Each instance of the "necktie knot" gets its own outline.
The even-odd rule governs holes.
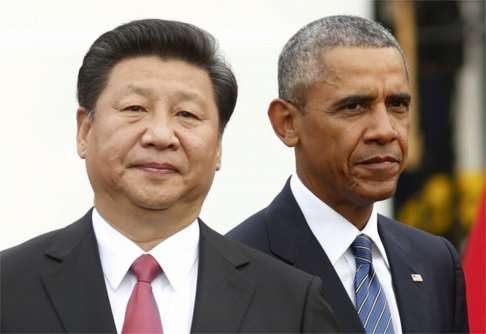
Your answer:
[[[131,270],[135,275],[138,281],[150,283],[163,271],[160,266],[153,256],[149,254],[144,254],[137,258],[132,265]]]
[[[356,238],[351,245],[352,251],[354,255],[358,266],[362,264],[364,265],[368,265],[372,263],[372,241],[368,236],[364,234],[359,234]]]

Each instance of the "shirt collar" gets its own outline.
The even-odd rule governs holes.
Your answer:
[[[148,252],[146,252],[135,243],[114,228],[107,222],[103,218],[95,208],[92,215],[93,226],[98,245],[101,263],[105,277],[113,290],[117,289],[134,261],[141,255],[148,253],[152,255],[158,262],[172,287],[176,290],[183,288],[187,278],[193,267],[198,262],[199,230],[199,224],[196,220],[186,227],[163,241]]]
[[[390,268],[384,246],[379,235],[378,228],[378,223],[377,219],[378,217],[378,213],[375,206],[373,206],[373,210],[369,219],[363,230],[358,233],[365,234],[370,237],[374,244],[376,249],[383,259],[388,269]]]
[[[341,258],[350,247],[355,238],[362,233],[367,234],[372,240],[381,256],[383,257],[387,266],[389,267],[388,262],[384,248],[378,233],[377,222],[377,212],[375,206],[373,206],[373,211],[364,229],[361,231],[345,218],[321,200],[308,189],[302,182],[296,173],[291,177],[290,184],[291,190],[310,228],[333,265]]]

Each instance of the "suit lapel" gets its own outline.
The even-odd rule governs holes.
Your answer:
[[[403,332],[430,332],[434,331],[430,324],[430,300],[427,296],[429,282],[425,273],[425,269],[421,264],[421,262],[413,252],[412,246],[410,242],[397,228],[398,223],[379,214],[378,221],[379,234],[384,245],[390,266],[394,291],[397,301]],[[412,278],[411,274],[420,274],[424,277],[424,282],[414,282]]]
[[[291,192],[288,180],[285,187],[266,210],[266,220],[270,242],[271,251],[275,256],[292,265],[315,276],[319,276],[323,282],[323,289],[327,300],[334,309],[338,325],[343,332],[363,332],[363,327],[354,307],[332,264],[310,229],[296,201]]]
[[[67,332],[85,332],[112,333],[116,332],[115,326],[107,294],[97,247],[96,239],[92,227],[90,210],[83,218],[61,231],[54,241],[46,251],[47,263],[43,279],[46,290],[58,314],[59,318]]]
[[[238,269],[248,264],[249,260],[247,256],[234,246],[234,244],[212,230],[200,221],[200,244],[198,278],[195,305],[191,333],[217,332],[234,333],[238,332],[253,296],[256,284],[243,275]]]

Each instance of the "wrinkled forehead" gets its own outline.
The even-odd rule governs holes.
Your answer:
[[[322,77],[328,75],[345,70],[354,71],[374,69],[378,72],[382,72],[399,69],[408,83],[409,79],[408,70],[406,61],[401,51],[394,47],[362,47],[335,46],[322,48],[316,58],[316,65]]]

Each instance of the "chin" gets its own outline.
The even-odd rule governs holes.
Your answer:
[[[142,209],[152,211],[156,211],[165,210],[169,208],[176,203],[176,198],[169,198],[165,196],[132,196],[131,201],[134,205]]]
[[[145,203],[147,202],[137,205],[141,208],[148,211],[162,211],[167,209],[171,207],[171,205],[166,203]]]
[[[370,204],[375,202],[385,200],[393,196],[395,192],[396,188],[396,181],[389,181],[387,182],[383,181],[381,182],[374,182],[370,183],[362,184],[357,192],[358,196],[365,202],[370,203]]]
[[[369,199],[370,201],[375,202],[385,200],[390,198],[394,195],[395,191],[395,187],[391,188],[381,189],[378,188],[372,189],[366,192],[365,197]]]

